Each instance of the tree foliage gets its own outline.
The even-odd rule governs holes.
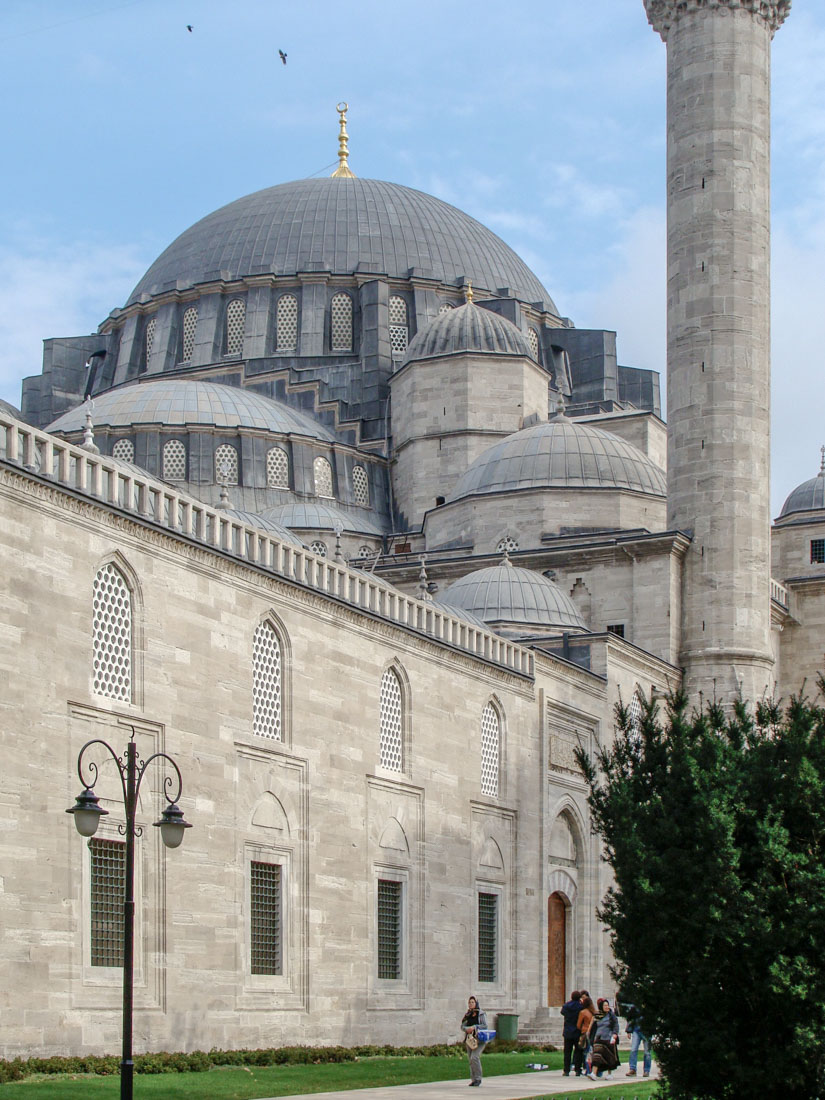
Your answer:
[[[578,754],[589,784],[592,815],[615,879],[599,915],[610,929],[616,966],[613,973],[629,1000],[640,1007],[665,1075],[664,1094],[674,1100],[813,1098],[825,1092],[825,710],[800,696],[784,709],[760,703],[753,717],[743,703],[727,713],[713,703],[689,714],[684,695],[670,697],[663,723],[656,703],[647,704],[641,720],[633,723],[626,708],[617,707],[618,738],[594,759]]]

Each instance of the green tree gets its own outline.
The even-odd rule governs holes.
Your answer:
[[[690,714],[683,694],[668,699],[667,721],[661,722],[657,703],[647,705],[640,721],[633,723],[626,708],[617,706],[618,733],[615,742],[592,759],[580,751],[579,760],[589,783],[591,814],[615,879],[599,914],[610,930],[616,965],[613,973],[628,999],[640,1007],[666,1077],[662,1094],[675,1100],[807,1099],[825,1094],[825,710],[800,696],[785,709],[760,703],[753,718],[744,703],[727,713],[714,704]]]

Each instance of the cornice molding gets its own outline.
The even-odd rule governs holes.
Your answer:
[[[723,14],[736,10],[742,10],[764,20],[773,35],[790,13],[791,0],[643,0],[649,23],[666,43],[671,28],[681,16],[701,11],[716,12]]]

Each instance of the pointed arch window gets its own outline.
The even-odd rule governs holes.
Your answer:
[[[481,788],[482,794],[492,797],[498,797],[499,791],[500,745],[500,721],[497,709],[489,702],[483,709],[481,719]]]
[[[132,636],[133,632],[132,593],[124,576],[114,564],[108,563],[98,570],[93,582],[92,661],[93,691],[98,695],[127,702],[132,700]]]
[[[267,486],[275,488],[289,488],[289,458],[287,453],[283,448],[273,447],[268,450],[266,459]]]
[[[186,453],[184,443],[179,440],[169,440],[163,446],[163,479],[171,481],[181,481],[186,479]]]
[[[330,317],[331,321],[331,347],[333,351],[351,351],[353,346],[353,305],[351,295],[344,293],[338,293],[332,297]]]
[[[119,460],[134,463],[134,446],[131,440],[127,439],[118,439],[114,445],[112,451],[112,457]]]
[[[403,693],[400,678],[393,668],[389,668],[383,674],[380,692],[380,732],[379,761],[381,766],[391,771],[402,772],[404,767],[403,750]]]
[[[243,348],[246,304],[244,298],[234,298],[227,304],[225,327],[225,347],[227,355],[241,355]]]
[[[403,297],[394,295],[389,298],[389,332],[392,358],[402,358],[407,349],[409,332],[407,304]]]
[[[369,494],[368,479],[366,469],[360,465],[353,466],[353,489],[354,503],[365,507],[369,506]]]
[[[237,449],[229,444],[222,444],[216,448],[214,457],[215,469],[215,482],[220,485],[239,485],[239,466]]]
[[[262,622],[256,629],[253,642],[253,733],[257,736],[283,742],[282,691],[283,663],[281,640],[270,622]]]
[[[316,495],[323,497],[331,498],[334,496],[333,492],[332,469],[328,460],[322,457],[316,457],[313,463],[314,486]]]
[[[288,352],[297,350],[298,334],[298,301],[296,296],[292,294],[284,294],[279,297],[276,312],[276,351]]]
[[[182,342],[181,361],[186,362],[191,361],[193,355],[198,315],[198,309],[193,306],[186,309],[183,315],[182,330]]]

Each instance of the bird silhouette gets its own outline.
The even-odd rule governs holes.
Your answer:
[[[193,30],[193,26],[187,24],[186,27],[187,31],[191,33]]]
[[[279,55],[282,62],[285,66],[287,63],[287,54],[283,50],[279,49]]]

